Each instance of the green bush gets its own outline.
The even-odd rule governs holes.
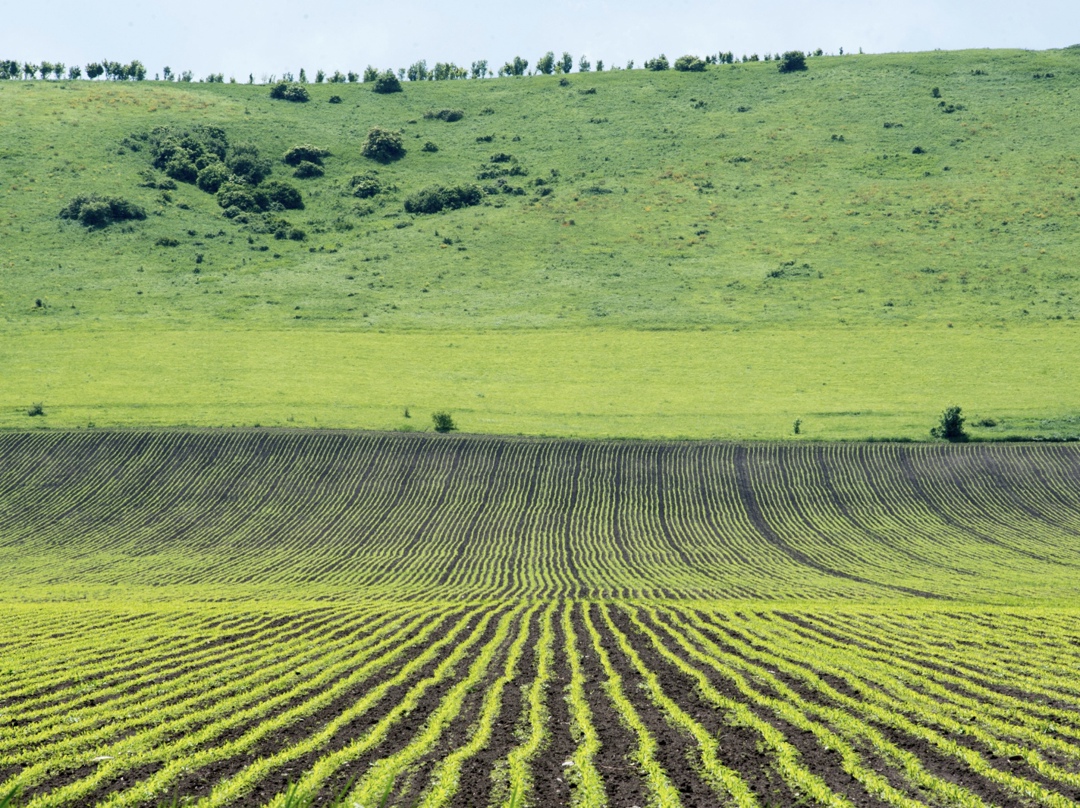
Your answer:
[[[537,70],[544,75],[549,75],[553,73],[555,68],[555,60],[554,53],[549,51],[540,58],[537,63]]]
[[[308,161],[302,161],[296,167],[293,173],[294,177],[300,179],[308,179],[321,177],[325,173],[323,168],[318,164]]]
[[[198,173],[196,183],[197,187],[205,192],[213,194],[217,193],[221,185],[230,178],[231,173],[227,167],[218,160],[209,164]]]
[[[969,437],[962,427],[966,419],[962,415],[962,408],[954,405],[946,409],[941,415],[938,426],[931,429],[930,433],[932,437],[943,439],[953,442],[965,442]]]
[[[705,71],[706,63],[698,57],[693,55],[685,55],[676,59],[674,66],[675,71],[688,72],[700,72]]]
[[[406,153],[401,132],[385,129],[378,127],[373,127],[368,134],[362,152],[363,156],[385,164],[404,157]]]
[[[646,69],[654,71],[661,71],[669,69],[669,63],[667,58],[663,53],[657,57],[646,61],[645,64]]]
[[[296,210],[303,209],[304,205],[300,191],[292,185],[280,180],[269,180],[260,185],[259,190],[267,196],[271,203],[275,203],[283,208]]]
[[[271,162],[267,159],[260,157],[258,148],[250,143],[242,143],[232,147],[225,163],[232,173],[252,185],[257,185],[271,173]]]
[[[145,210],[132,202],[118,197],[102,197],[95,195],[81,195],[72,199],[59,213],[60,218],[74,220],[90,229],[99,229],[115,222],[129,220],[142,220],[146,218]]]
[[[807,70],[806,57],[802,51],[788,51],[781,57],[778,70],[782,73],[794,72]]]
[[[270,200],[267,194],[256,188],[241,182],[229,181],[221,185],[216,195],[219,206],[225,209],[235,209],[245,212],[264,212],[270,208]]]
[[[438,152],[439,150],[438,146],[434,143],[430,141],[426,141],[420,150],[424,152],[431,153]]]
[[[435,119],[450,122],[455,122],[461,120],[464,116],[464,111],[459,109],[443,109],[439,110],[430,110],[424,113],[424,118],[430,120]]]
[[[373,88],[373,92],[384,94],[402,92],[401,82],[392,71],[388,70],[378,75],[374,81]]]
[[[333,104],[338,104],[342,103],[341,97],[337,95],[333,95],[328,99],[328,103]]]
[[[363,199],[372,197],[380,193],[382,189],[380,184],[376,175],[368,173],[367,174],[357,175],[351,178],[349,182],[350,192],[352,196]]]
[[[276,84],[271,88],[270,93],[271,98],[293,102],[303,103],[309,101],[309,94],[305,87],[301,83],[283,81]]]
[[[440,433],[445,433],[456,430],[456,426],[450,413],[443,411],[433,413],[432,417],[435,430]]]
[[[283,156],[283,162],[292,166],[296,166],[305,161],[321,165],[325,157],[330,156],[330,151],[308,144],[302,144],[291,147]]]
[[[431,186],[415,193],[405,199],[404,206],[407,213],[432,214],[437,213],[443,210],[451,210],[479,204],[483,198],[483,191],[477,185],[465,185],[461,186]]]

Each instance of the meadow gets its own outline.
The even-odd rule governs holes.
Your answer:
[[[1055,370],[1074,362],[1079,178],[1070,114],[1078,87],[1080,51],[982,51],[813,58],[806,74],[780,75],[772,62],[714,66],[704,73],[624,71],[501,79],[406,83],[402,94],[377,95],[365,84],[310,85],[306,105],[272,100],[265,85],[1,81],[0,328],[4,331],[0,426],[287,423],[398,429],[404,408],[463,410],[470,431],[581,436],[792,437],[793,418],[816,422],[817,438],[925,437],[938,411],[955,402],[1002,426],[994,435],[1076,436],[1076,387]],[[152,162],[142,136],[158,127],[186,128],[219,125],[232,144],[251,143],[303,196],[305,208],[281,213],[306,238],[294,242],[224,217],[214,196],[182,182],[172,192],[143,187]],[[122,196],[146,208],[147,220],[90,230],[57,216],[73,195]],[[431,215],[405,213],[403,200],[427,186],[467,183],[493,186],[482,205]],[[347,389],[332,409],[304,379],[303,366],[344,354],[362,359],[356,375],[375,384]],[[179,364],[175,374],[156,362],[174,343],[211,346],[218,338],[228,375]],[[371,126],[401,130],[408,154],[384,166],[361,156]],[[322,177],[294,180],[280,156],[299,143],[327,150]],[[719,357],[713,385],[697,390],[679,366],[695,357]],[[634,367],[656,369],[640,388],[646,412],[626,396],[613,397]],[[883,360],[901,385],[870,398],[857,393],[878,383]],[[378,195],[358,199],[349,180],[362,174],[377,177]],[[496,183],[476,179],[495,165],[521,169]],[[492,400],[507,370],[522,380],[520,388]],[[463,111],[457,122],[424,116],[445,108]],[[31,423],[24,412],[39,401],[48,417]],[[845,392],[818,391],[833,373]],[[65,368],[63,356],[79,356],[80,375]],[[195,411],[180,403],[189,396],[209,404]]]

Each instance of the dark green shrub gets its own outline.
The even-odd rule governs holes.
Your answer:
[[[433,414],[432,417],[435,430],[440,433],[445,433],[456,430],[456,426],[450,413],[444,411],[440,411]]]
[[[464,116],[464,111],[459,109],[443,109],[439,110],[431,110],[424,113],[424,118],[429,120],[434,119],[450,122],[455,122],[461,120]]]
[[[431,153],[437,152],[439,150],[437,145],[430,141],[424,143],[420,151]]]
[[[573,58],[569,52],[564,52],[559,62],[559,66],[564,74],[570,73],[573,67]]]
[[[188,183],[192,183],[196,182],[198,175],[198,170],[193,162],[184,155],[178,154],[168,161],[162,168],[168,176],[178,181]]]
[[[302,161],[296,167],[293,173],[294,178],[303,179],[317,178],[324,175],[324,169],[318,164],[308,161]]]
[[[163,247],[175,247],[179,246],[180,242],[176,239],[165,237],[161,237],[156,240],[155,245]]]
[[[406,198],[404,206],[407,213],[432,214],[445,210],[451,210],[479,204],[482,200],[484,194],[477,185],[448,186],[432,186],[417,192]]]
[[[802,51],[788,51],[781,57],[779,65],[779,72],[783,73],[787,73],[807,70],[806,57]]]
[[[953,442],[965,442],[969,437],[963,428],[965,420],[962,416],[961,406],[951,406],[942,413],[938,426],[931,429],[930,433],[932,437],[943,439]]]
[[[271,88],[270,93],[271,98],[276,99],[302,103],[309,101],[309,94],[303,84],[283,81],[276,84]]]
[[[372,173],[353,176],[349,182],[350,191],[352,196],[363,199],[372,197],[380,193],[382,189],[377,177]]]
[[[291,147],[283,156],[283,160],[287,165],[296,166],[305,161],[321,165],[324,157],[330,156],[330,151],[308,144],[302,144]]]
[[[222,184],[229,179],[231,173],[227,167],[218,160],[209,164],[198,173],[196,183],[199,188],[205,192],[213,194],[217,192]]]
[[[225,162],[230,171],[236,176],[253,185],[257,185],[270,174],[272,169],[270,160],[260,157],[257,147],[249,143],[244,143],[233,146]]]
[[[43,408],[43,403],[38,402],[33,404],[27,411],[27,415],[30,417],[34,417],[45,416],[45,412]]]
[[[300,191],[292,185],[280,180],[269,180],[260,185],[259,190],[267,196],[271,203],[275,203],[286,209],[303,209],[304,205]]]
[[[378,75],[374,81],[373,86],[373,92],[384,94],[402,92],[401,82],[392,71],[388,70]]]
[[[60,218],[74,220],[91,229],[99,229],[115,222],[129,220],[142,220],[146,218],[145,210],[132,202],[118,197],[100,197],[96,195],[81,195],[72,199],[59,213]]]
[[[270,208],[270,198],[261,190],[241,182],[227,181],[221,186],[216,195],[219,206],[226,209],[234,208],[244,212],[263,212]]]
[[[403,139],[400,132],[377,127],[373,127],[368,134],[362,152],[363,156],[385,164],[401,158],[407,153],[403,145]]]
[[[663,53],[657,57],[646,61],[645,66],[646,70],[661,71],[669,69],[669,63],[667,58]]]
[[[555,66],[555,58],[553,52],[549,51],[540,58],[537,63],[537,70],[544,75],[550,75],[554,72]]]
[[[675,71],[690,72],[700,72],[704,71],[706,66],[705,62],[698,57],[693,55],[685,55],[677,58],[674,64]]]
[[[337,95],[333,95],[328,99],[328,103],[333,104],[338,104],[342,103],[341,97]]]

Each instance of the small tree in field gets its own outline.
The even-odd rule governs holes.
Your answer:
[[[570,73],[573,67],[573,58],[569,52],[564,52],[561,57],[560,64],[563,73],[567,74]]]
[[[537,61],[537,70],[545,75],[549,75],[553,73],[555,65],[555,61],[554,52],[548,51]]]
[[[965,419],[961,414],[961,406],[951,406],[942,413],[938,426],[931,429],[931,436],[953,442],[963,442],[968,440],[968,436],[963,427]]]
[[[380,127],[374,127],[369,130],[362,152],[363,156],[385,164],[405,156],[406,150],[403,145],[403,140],[401,132],[384,129]]]
[[[780,60],[779,67],[779,71],[783,73],[802,71],[806,71],[807,69],[805,54],[801,51],[790,51],[783,54]]]
[[[432,415],[435,430],[441,433],[445,433],[456,430],[456,426],[450,413],[443,411],[439,411]]]
[[[388,70],[376,77],[373,86],[373,92],[383,94],[402,92],[402,87],[399,79],[392,71]]]

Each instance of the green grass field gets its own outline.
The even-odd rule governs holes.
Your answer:
[[[272,101],[265,86],[15,81],[0,83],[0,326],[1,426],[304,424],[384,429],[427,426],[430,411],[451,408],[467,431],[590,436],[785,438],[800,417],[806,438],[925,438],[939,411],[953,402],[998,426],[972,429],[976,435],[1076,436],[1078,390],[1066,368],[1075,363],[1080,179],[1070,111],[1080,87],[1080,50],[981,51],[816,58],[805,75],[780,75],[772,63],[715,67],[703,74],[637,71],[550,77],[407,84],[402,95],[378,96],[363,85],[311,85],[308,105]],[[231,143],[250,141],[275,161],[273,177],[290,178],[279,156],[298,142],[329,149],[323,178],[298,180],[307,208],[282,214],[308,234],[304,241],[278,240],[223,217],[214,197],[184,183],[170,195],[138,186],[150,155],[120,145],[131,134],[198,123],[223,126]],[[492,194],[482,206],[428,216],[405,214],[403,198],[429,184],[470,182],[499,153],[511,155],[528,175],[509,178],[525,195]],[[92,232],[57,217],[66,200],[81,193],[121,195],[146,207],[148,220]],[[408,155],[385,167],[360,156],[362,141],[372,125],[403,129]],[[364,201],[348,194],[349,177],[375,170],[385,191]],[[463,109],[457,123],[424,118],[425,111]],[[47,415],[31,421],[25,411],[39,401]]]

